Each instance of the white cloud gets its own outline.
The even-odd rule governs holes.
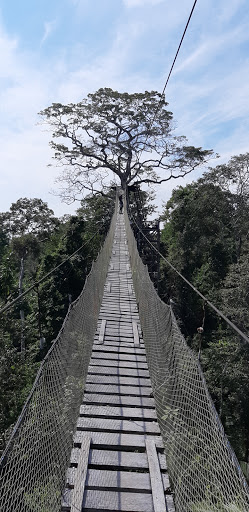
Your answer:
[[[248,28],[247,24],[242,24],[241,22],[240,26],[233,29],[224,34],[214,34],[209,37],[205,37],[205,42],[199,43],[198,48],[194,51],[178,65],[177,64],[174,70],[174,74],[179,73],[187,69],[199,66],[203,67],[207,67],[210,61],[217,58],[220,54],[228,52],[230,47],[233,48],[240,45],[245,42],[249,40],[249,35]],[[181,54],[179,60],[181,62]],[[215,59],[213,63],[215,67]]]
[[[43,45],[47,39],[48,39],[51,34],[55,29],[57,24],[56,20],[52,21],[46,21],[44,24],[44,33],[40,44]]]

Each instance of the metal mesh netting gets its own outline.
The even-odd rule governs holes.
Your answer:
[[[132,267],[133,280],[138,306],[150,375],[160,428],[164,443],[169,473],[175,496],[176,512],[249,512],[249,489],[241,471],[239,464],[226,436],[207,388],[204,377],[196,356],[187,345],[178,327],[171,308],[160,300],[149,277],[147,269],[143,264],[138,253],[135,239],[126,213],[126,227]]]
[[[104,245],[86,280],[83,291],[77,300],[72,304],[59,334],[50,350],[42,363],[29,398],[18,421],[1,462],[0,469],[0,510],[4,512],[53,512],[60,510],[61,496],[64,486],[66,470],[68,466],[73,442],[73,436],[83,395],[89,361],[100,308],[113,240],[116,218],[115,213]]]

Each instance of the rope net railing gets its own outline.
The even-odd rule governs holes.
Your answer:
[[[136,242],[130,225],[127,213],[125,213],[126,229],[131,260],[134,287],[139,308],[139,312],[153,392],[156,404],[157,415],[164,444],[168,468],[175,499],[176,512],[249,512],[249,490],[236,457],[225,434],[217,412],[208,391],[200,364],[197,357],[187,345],[179,329],[171,308],[161,301],[155,290],[148,273],[138,253]]]
[[[66,471],[69,465],[71,451],[73,444],[73,436],[83,396],[90,357],[111,253],[116,220],[116,208],[106,240],[102,249],[87,278],[82,292],[76,301],[71,305],[60,332],[42,363],[31,392],[17,423],[1,460],[0,467],[0,510],[4,512],[54,512],[60,510],[62,493],[64,489]]]

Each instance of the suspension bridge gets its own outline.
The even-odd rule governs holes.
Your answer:
[[[0,471],[0,510],[4,512],[77,512],[117,512],[249,512],[249,490],[235,455],[230,445],[209,394],[199,362],[187,345],[178,327],[171,308],[161,301],[139,256],[127,213],[117,214],[117,207],[104,245],[87,279],[81,295],[71,306],[59,334],[42,363],[33,387],[1,460]]]

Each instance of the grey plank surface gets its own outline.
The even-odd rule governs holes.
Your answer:
[[[96,351],[97,352],[101,352],[105,353],[110,352],[114,354],[115,354],[116,358],[118,358],[122,355],[131,355],[139,360],[146,361],[145,350],[144,348],[131,346],[133,347],[122,347],[121,345],[115,349],[110,345],[107,344],[109,343],[105,343],[104,347],[96,346],[98,345],[93,345],[93,350],[92,355],[94,355]],[[141,357],[144,359],[139,359],[137,358]],[[110,355],[108,355],[108,357],[113,357]]]
[[[97,418],[79,417],[77,421],[77,429],[84,431],[105,431],[109,432],[114,431],[132,433],[143,433],[160,434],[160,430],[157,422],[142,420],[123,419]]]
[[[99,331],[99,343],[103,343],[104,342],[104,338],[106,326],[107,321],[104,318],[102,321],[101,319],[101,323]]]
[[[100,467],[104,467],[108,469],[113,468],[125,469],[134,470],[149,470],[148,460],[146,452],[138,452],[120,451],[96,449],[91,449],[89,455],[89,467],[92,467],[100,469]],[[71,460],[70,458],[71,465],[75,465],[79,464],[81,448],[73,448],[71,454]],[[166,470],[166,464],[164,455],[158,452],[158,459],[160,464],[161,470]]]
[[[133,321],[132,324],[133,331],[134,345],[136,346],[140,344],[139,335],[138,325],[137,322]]]
[[[95,359],[104,359],[117,361],[121,361],[142,362],[146,362],[146,360],[145,355],[140,355],[129,353],[118,352],[110,351],[103,351],[103,346],[101,349],[99,345],[95,345],[92,354],[92,358]]]
[[[135,368],[130,369],[126,368],[119,367],[103,366],[90,365],[88,368],[88,373],[91,374],[115,375],[130,377],[144,377],[149,378],[149,374],[148,370]]]
[[[90,450],[91,434],[86,434],[86,435],[79,452],[78,465],[77,470],[74,475],[74,479],[73,483],[74,487],[72,494],[71,509],[72,512],[77,512],[82,509],[83,498],[84,494],[85,482],[87,473],[88,463]]]
[[[92,358],[89,365],[109,367],[124,368],[130,369],[135,368],[142,369],[146,369],[148,368],[147,363],[143,362],[125,361],[119,361],[103,359],[98,359]]]
[[[159,463],[159,459],[154,441],[147,439],[146,442],[146,448],[148,460],[149,467],[149,471],[151,483],[152,495],[154,507],[154,512],[161,512],[166,509],[164,490],[161,474],[161,471]]]
[[[134,493],[123,492],[107,491],[109,492],[94,490],[86,490],[84,498],[83,508],[84,512],[94,511],[95,512],[104,512],[109,511],[116,512],[120,511],[125,512],[153,512],[153,507],[152,498],[151,494],[139,493],[134,494]]]
[[[154,397],[135,396],[117,395],[112,394],[90,393],[85,393],[84,400],[83,402],[86,404],[91,403],[105,404],[109,404],[117,406],[143,407],[144,408],[154,408],[155,406]]]
[[[136,386],[141,387],[150,385],[150,380],[149,378],[141,377],[130,377],[114,376],[96,375],[88,374],[87,379],[87,383],[101,384],[120,385]]]
[[[136,433],[135,435],[124,432],[116,432],[92,431],[91,434],[92,443],[92,447],[105,448],[109,447],[109,448],[118,450],[143,449],[145,450],[145,440],[148,438],[154,440],[158,449],[163,449],[163,443],[160,434],[151,434],[141,433],[143,434]],[[74,444],[77,445],[81,444],[84,438],[86,431],[77,430],[74,435]]]
[[[157,419],[155,409],[146,409],[139,407],[114,407],[110,405],[109,406],[99,405],[89,405],[83,404],[80,408],[80,416],[89,416],[111,418],[115,417],[119,417],[125,419],[137,418],[142,419],[151,420],[155,421]]]
[[[85,388],[85,392],[95,393],[110,394],[110,393],[119,395],[138,396],[148,396],[148,397],[152,396],[152,388],[149,386],[140,386],[116,385],[101,384],[93,383],[86,383]]]
[[[136,473],[123,471],[103,471],[96,469],[90,469],[87,476],[86,485],[88,487],[99,487],[111,489],[122,489],[131,490],[135,489],[136,491],[141,490],[151,491],[150,478],[149,473]],[[162,474],[162,481],[165,491],[169,486],[169,482],[167,474]],[[74,475],[71,475],[71,481],[73,482]]]

